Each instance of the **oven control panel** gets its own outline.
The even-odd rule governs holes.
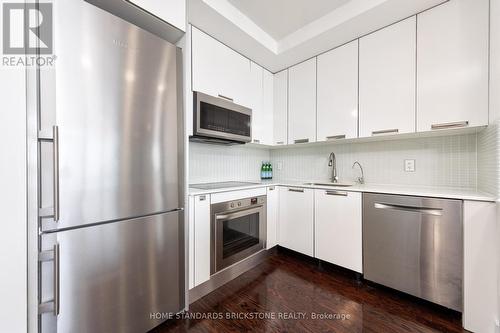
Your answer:
[[[236,210],[243,209],[249,207],[256,206],[265,205],[266,201],[266,196],[258,196],[260,197],[255,197],[242,199],[228,202],[224,203],[222,203],[226,208],[224,209],[229,210]],[[217,204],[220,205],[222,204]]]

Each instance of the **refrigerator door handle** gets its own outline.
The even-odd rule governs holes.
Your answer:
[[[53,126],[53,199],[54,219],[55,223],[59,221],[59,209],[60,211],[59,204],[59,135],[58,126]]]
[[[53,261],[53,288],[54,296],[53,300],[39,304],[38,309],[39,314],[53,312],[54,316],[58,316],[60,309],[60,249],[58,243],[54,245],[53,250],[49,251],[44,251],[39,253],[39,261],[42,262],[49,261]]]

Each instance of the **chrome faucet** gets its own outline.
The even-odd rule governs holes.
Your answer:
[[[331,180],[333,183],[338,183],[339,178],[337,174],[336,159],[336,157],[334,153],[332,152],[329,157],[329,161],[328,166],[331,167],[332,167],[332,171]]]
[[[364,179],[364,173],[363,169],[361,165],[357,160],[356,163],[355,161],[352,167],[354,169],[356,165],[358,165],[361,171],[361,177],[359,177],[357,178],[357,182],[360,184],[364,184],[365,180]]]

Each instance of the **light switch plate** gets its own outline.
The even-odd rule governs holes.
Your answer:
[[[417,162],[413,159],[407,159],[404,161],[405,171],[406,172],[415,172],[415,162]]]
[[[277,164],[277,170],[282,170],[283,166],[283,162],[282,161],[278,161]]]

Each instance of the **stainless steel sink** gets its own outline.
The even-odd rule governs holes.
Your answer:
[[[305,183],[302,185],[313,186],[322,186],[339,187],[350,187],[354,185],[355,184],[349,183],[319,183],[313,182],[315,183]]]

